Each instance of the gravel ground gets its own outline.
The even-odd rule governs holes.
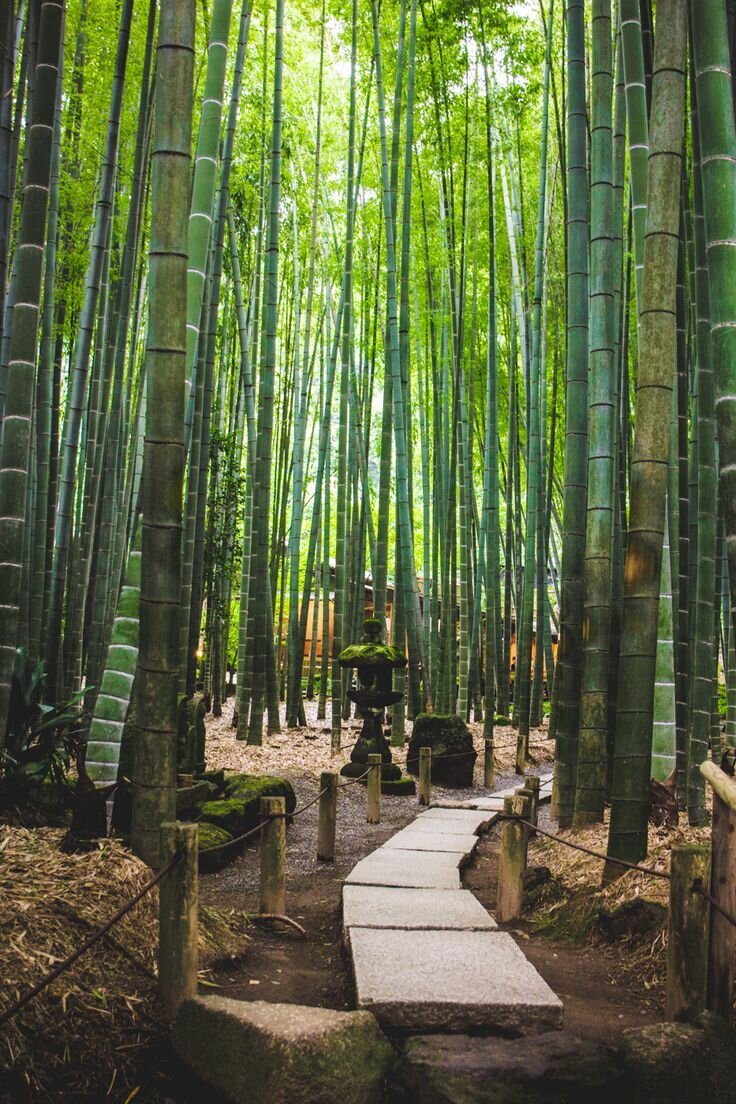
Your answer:
[[[220,718],[207,718],[207,759],[209,769],[220,768],[254,774],[270,774],[288,778],[294,786],[298,807],[310,802],[319,792],[319,772],[339,769],[349,759],[350,747],[360,732],[361,722],[353,720],[343,723],[343,751],[340,756],[331,756],[329,702],[327,720],[316,720],[317,702],[304,702],[308,726],[284,730],[279,734],[264,735],[264,743],[259,748],[237,740],[231,725],[233,702],[229,699]],[[366,790],[362,784],[341,785],[338,797],[338,819],[335,863],[329,868],[331,879],[342,881],[357,862],[378,847],[418,814],[416,797],[381,797],[381,824],[369,825],[366,821]],[[299,879],[325,867],[316,863],[318,809],[317,803],[294,819],[287,832],[287,879]],[[255,907],[259,881],[256,847],[240,860],[213,877],[204,878],[204,889],[210,886],[221,904],[225,901],[242,908],[244,897]],[[513,771],[516,736],[514,728],[496,727],[496,788],[503,788],[519,778]],[[473,788],[458,790],[433,786],[433,799],[465,800],[488,793],[482,785],[483,740],[481,724],[469,724],[478,756]],[[554,746],[544,727],[532,732],[530,744],[534,764],[529,773],[536,773],[550,763]],[[405,768],[406,748],[391,748],[395,763]],[[407,740],[411,730],[411,722],[407,722]]]

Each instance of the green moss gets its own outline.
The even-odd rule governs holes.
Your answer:
[[[208,873],[215,872],[223,868],[237,856],[239,850],[237,846],[209,854],[200,854],[210,848],[219,847],[228,842],[233,838],[230,832],[213,824],[206,822],[200,822],[198,844],[200,853],[199,860],[199,869],[201,873]]]
[[[239,774],[227,779],[225,786],[225,793],[227,797],[236,797],[249,804],[253,802],[257,805],[262,797],[284,797],[286,804],[286,814],[291,814],[296,806],[296,798],[292,784],[287,779],[271,776],[252,776]]]
[[[219,791],[224,789],[225,785],[225,772],[223,768],[218,770],[206,770],[197,774],[197,780],[204,780],[210,782],[216,786]]]
[[[234,835],[238,835],[250,827],[246,822],[246,801],[234,798],[226,798],[203,803],[199,808],[198,819],[213,825]],[[255,826],[255,817],[252,826]]]
[[[381,785],[381,794],[388,796],[408,796],[415,795],[416,791],[416,783],[414,779],[405,776],[395,780],[382,780]]]
[[[388,666],[400,668],[405,666],[407,662],[406,656],[397,648],[391,645],[376,643],[368,644],[351,644],[338,655],[338,661],[340,665],[346,667],[369,666]]]

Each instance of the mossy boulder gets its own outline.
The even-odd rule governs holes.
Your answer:
[[[218,793],[217,787],[206,780],[198,780],[192,785],[177,788],[176,806],[177,810],[177,819],[192,819],[198,806],[215,798]]]
[[[615,1104],[626,1097],[619,1095],[619,1073],[614,1054],[600,1042],[575,1037],[565,1031],[555,1031],[516,1039],[459,1035],[438,1035],[416,1036],[406,1041],[399,1076],[404,1099],[411,1100],[413,1104],[591,1104]]]
[[[241,834],[257,823],[255,816],[249,825],[246,821],[246,802],[237,798],[223,798],[203,803],[200,807],[198,815],[198,821],[211,824],[229,833],[233,836]]]
[[[711,1104],[736,1104],[736,1080],[733,1073],[736,1056],[736,1033],[714,1013],[703,1013],[694,1024],[662,1023],[624,1031],[622,1055],[624,1071],[623,1098],[630,1104],[669,1104],[673,1101],[702,1101]]]
[[[290,815],[296,807],[296,797],[291,783],[285,779],[267,776],[251,776],[243,774],[237,774],[229,777],[226,782],[224,796],[218,799],[205,802],[199,808],[198,819],[221,827],[235,836],[254,828],[259,822],[260,801],[262,797],[284,797],[286,805],[286,812]]]
[[[240,849],[236,846],[207,854],[203,854],[211,848],[219,848],[230,841],[233,837],[231,833],[216,825],[200,821],[198,838],[199,856],[199,873],[212,873],[221,870],[236,857]]]
[[[455,715],[429,714],[419,714],[415,720],[407,754],[407,771],[417,776],[419,772],[419,748],[428,747],[432,749],[431,776],[433,784],[454,788],[467,788],[473,785],[473,773],[477,754],[474,749],[471,733],[461,718]]]
[[[175,1052],[208,1085],[222,1093],[222,1099],[237,1104],[252,1104],[257,1101],[272,1104],[378,1104],[385,1099],[384,1084],[395,1059],[391,1047],[371,1013],[360,1011],[345,1012],[281,1003],[238,1001],[219,995],[186,1000],[179,1010],[174,1027],[173,1044]]]
[[[243,774],[230,775],[225,781],[225,797],[236,797],[250,803],[255,802],[257,807],[258,803],[262,797],[284,797],[286,804],[286,812],[290,815],[296,807],[296,798],[292,784],[286,779],[273,776],[255,776]]]
[[[216,787],[218,792],[224,789],[226,781],[225,769],[219,769],[217,770],[206,770],[202,771],[197,774],[197,781],[207,781],[211,783]]]
[[[381,784],[381,794],[387,796],[411,796],[416,794],[416,782],[411,778],[403,776],[397,779],[382,779]]]

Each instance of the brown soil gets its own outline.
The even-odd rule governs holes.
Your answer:
[[[564,1028],[583,1037],[596,1039],[614,1045],[624,1030],[660,1021],[662,1017],[656,997],[642,984],[636,984],[626,969],[627,949],[619,945],[608,947],[574,946],[536,934],[532,924],[525,920],[520,920],[507,927],[527,957],[564,1003]],[[495,910],[498,868],[499,830],[495,829],[480,842],[473,862],[464,873],[464,883],[490,912]],[[548,818],[543,808],[539,826],[548,827]]]

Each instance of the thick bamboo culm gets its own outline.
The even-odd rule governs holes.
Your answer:
[[[284,797],[265,797],[260,800],[260,812],[263,819],[269,818],[261,833],[260,857],[261,863],[260,906],[261,913],[283,915],[285,910],[286,810]]]
[[[381,764],[382,760],[380,754],[370,754],[368,758],[368,764],[370,768],[367,780],[367,823],[380,823]]]
[[[431,799],[431,766],[432,752],[430,747],[421,747],[419,750],[419,792],[418,801],[421,806],[429,806]]]
[[[333,862],[335,855],[336,819],[337,807],[337,793],[338,775],[333,772],[322,772],[320,776],[320,789],[322,793],[319,804],[317,855],[318,861]]]
[[[712,832],[712,851],[710,889],[711,896],[727,913],[736,914],[736,781],[708,759],[700,767],[701,772],[713,789]],[[733,1016],[732,1001],[736,955],[736,928],[715,909],[710,910],[710,936],[708,948],[708,981],[707,1006],[730,1022]]]
[[[161,850],[162,864],[167,863],[178,852],[180,859],[161,881],[159,889],[159,956],[158,963],[160,995],[166,1014],[173,1018],[183,1000],[196,995],[198,968],[198,824],[173,822],[163,824],[161,830]]]
[[[706,1008],[708,965],[709,904],[702,895],[693,891],[693,885],[699,883],[705,888],[710,884],[710,847],[702,844],[680,844],[672,847],[665,1001],[665,1019],[669,1021],[690,1021]]]
[[[501,848],[499,864],[497,903],[497,920],[503,923],[516,919],[521,912],[523,895],[523,876],[526,869],[529,829],[517,821],[505,820],[501,832]],[[516,794],[504,800],[504,815],[510,817],[529,818],[531,805],[530,795]]]

